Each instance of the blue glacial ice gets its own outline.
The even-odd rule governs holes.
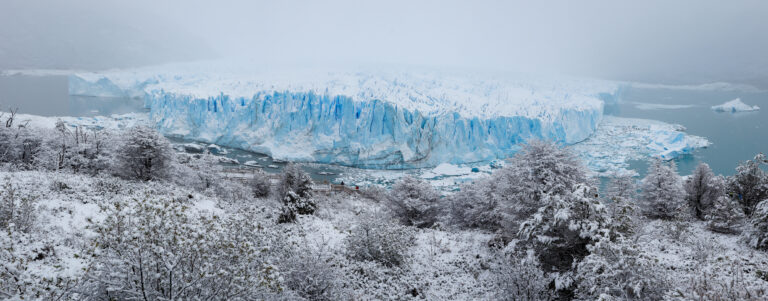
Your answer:
[[[274,73],[247,71],[186,65],[172,68],[165,66],[95,73],[83,73],[70,75],[70,94],[143,97],[150,112],[150,120],[158,130],[167,135],[264,153],[278,159],[386,169],[432,167],[444,163],[459,164],[505,158],[513,155],[526,140],[537,138],[550,139],[569,145],[583,141],[593,135],[602,121],[604,102],[616,102],[622,90],[622,83],[564,78],[553,79],[458,76],[430,73],[370,72],[334,72]],[[676,147],[663,155],[673,156],[690,150],[685,147]],[[677,141],[671,143],[688,143],[685,139]]]

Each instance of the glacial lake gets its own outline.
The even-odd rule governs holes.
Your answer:
[[[715,173],[726,175],[735,174],[735,168],[740,161],[750,160],[759,152],[768,153],[768,92],[720,91],[690,90],[653,88],[628,88],[622,96],[618,104],[606,106],[606,114],[624,117],[650,119],[679,124],[687,128],[686,133],[704,137],[712,143],[708,148],[699,150],[690,155],[679,157],[675,161],[681,174],[689,174],[701,162],[708,163]],[[762,110],[751,112],[729,113],[711,111],[711,106],[718,105],[739,97],[747,105],[758,105]],[[641,175],[646,173],[648,161],[631,162],[631,168],[637,170]]]
[[[619,103],[606,105],[605,114],[623,117],[653,119],[685,126],[689,134],[706,137],[712,144],[708,148],[699,150],[692,154],[675,159],[681,174],[689,174],[699,162],[707,162],[717,174],[732,175],[738,162],[750,159],[759,152],[768,152],[768,92],[752,91],[727,91],[655,88],[638,88],[630,87],[624,91]],[[19,108],[19,113],[47,116],[78,116],[83,117],[145,111],[142,99],[89,97],[68,95],[67,76],[38,76],[12,75],[0,77],[0,109],[6,111],[10,108]],[[230,149],[227,156],[240,162],[257,161],[268,172],[278,172],[284,164],[260,154]],[[745,104],[761,106],[762,111],[739,113],[718,113],[711,110],[711,106],[720,104],[739,97]],[[349,172],[349,168],[330,165],[312,164],[310,170],[316,180],[335,181],[336,175]],[[648,164],[647,159],[630,163],[631,168],[644,175]],[[175,143],[188,143],[177,139]]]

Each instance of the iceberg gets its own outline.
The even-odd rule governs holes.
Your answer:
[[[730,113],[741,112],[756,111],[760,109],[759,106],[751,106],[744,103],[739,98],[735,99],[727,102],[720,105],[712,106],[711,109],[717,112],[732,112]]]
[[[380,71],[298,72],[269,72],[253,69],[234,71],[237,67],[218,67],[207,64],[187,64],[93,73],[78,73],[70,76],[70,93],[85,95],[141,96],[150,112],[150,120],[157,129],[166,135],[263,153],[281,160],[327,163],[366,168],[392,169],[434,167],[442,163],[459,164],[492,160],[512,156],[519,148],[520,143],[530,139],[550,139],[568,145],[590,138],[602,120],[604,102],[615,102],[622,88],[619,83],[598,80],[483,77],[447,74]]]

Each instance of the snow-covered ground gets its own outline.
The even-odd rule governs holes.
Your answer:
[[[279,233],[281,245],[294,245],[328,257],[325,261],[332,262],[332,271],[342,273],[324,275],[350,285],[355,299],[371,299],[392,298],[400,300],[473,300],[498,298],[493,271],[499,255],[488,244],[495,235],[478,230],[414,229],[415,243],[408,251],[409,259],[403,267],[387,267],[371,262],[361,262],[345,259],[345,241],[351,230],[374,214],[383,214],[384,204],[355,195],[338,194],[318,197],[318,210],[315,215],[301,216],[294,224],[270,225],[275,212],[274,204],[264,200],[241,203],[231,202],[165,183],[147,183],[127,181],[109,177],[96,177],[66,173],[25,171],[21,172],[0,172],[1,184],[15,187],[20,196],[34,200],[35,215],[34,240],[17,238],[8,254],[26,260],[25,269],[17,274],[27,278],[30,286],[46,282],[41,279],[61,279],[60,287],[67,288],[86,274],[91,264],[86,254],[91,239],[96,235],[94,226],[107,218],[105,209],[121,201],[148,197],[186,200],[192,209],[183,214],[226,217],[254,209],[260,213],[258,221],[268,233]],[[733,285],[732,281],[737,281],[737,286],[757,290],[766,288],[766,280],[760,278],[768,269],[768,253],[751,249],[736,235],[717,234],[707,230],[702,222],[668,221],[655,220],[641,223],[635,243],[641,252],[652,259],[660,270],[655,270],[673,287],[666,295],[672,300],[681,292],[690,293],[689,287],[703,281],[714,287]],[[280,273],[289,273],[282,268],[290,262],[276,262]]]
[[[744,103],[738,98],[729,101],[724,103],[720,105],[712,106],[711,109],[717,112],[728,112],[732,113],[741,112],[757,111],[760,109],[759,106],[752,106]]]

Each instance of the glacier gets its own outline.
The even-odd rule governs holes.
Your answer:
[[[568,145],[583,141],[593,134],[602,120],[604,103],[617,101],[623,86],[615,82],[566,78],[519,78],[426,72],[364,71],[267,71],[256,68],[238,70],[238,66],[221,67],[210,64],[180,64],[93,73],[83,72],[70,75],[70,94],[143,98],[153,125],[165,135],[264,153],[281,160],[326,163],[366,168],[391,169],[433,167],[443,163],[459,164],[505,158],[514,154],[522,143],[530,139],[549,139]]]

